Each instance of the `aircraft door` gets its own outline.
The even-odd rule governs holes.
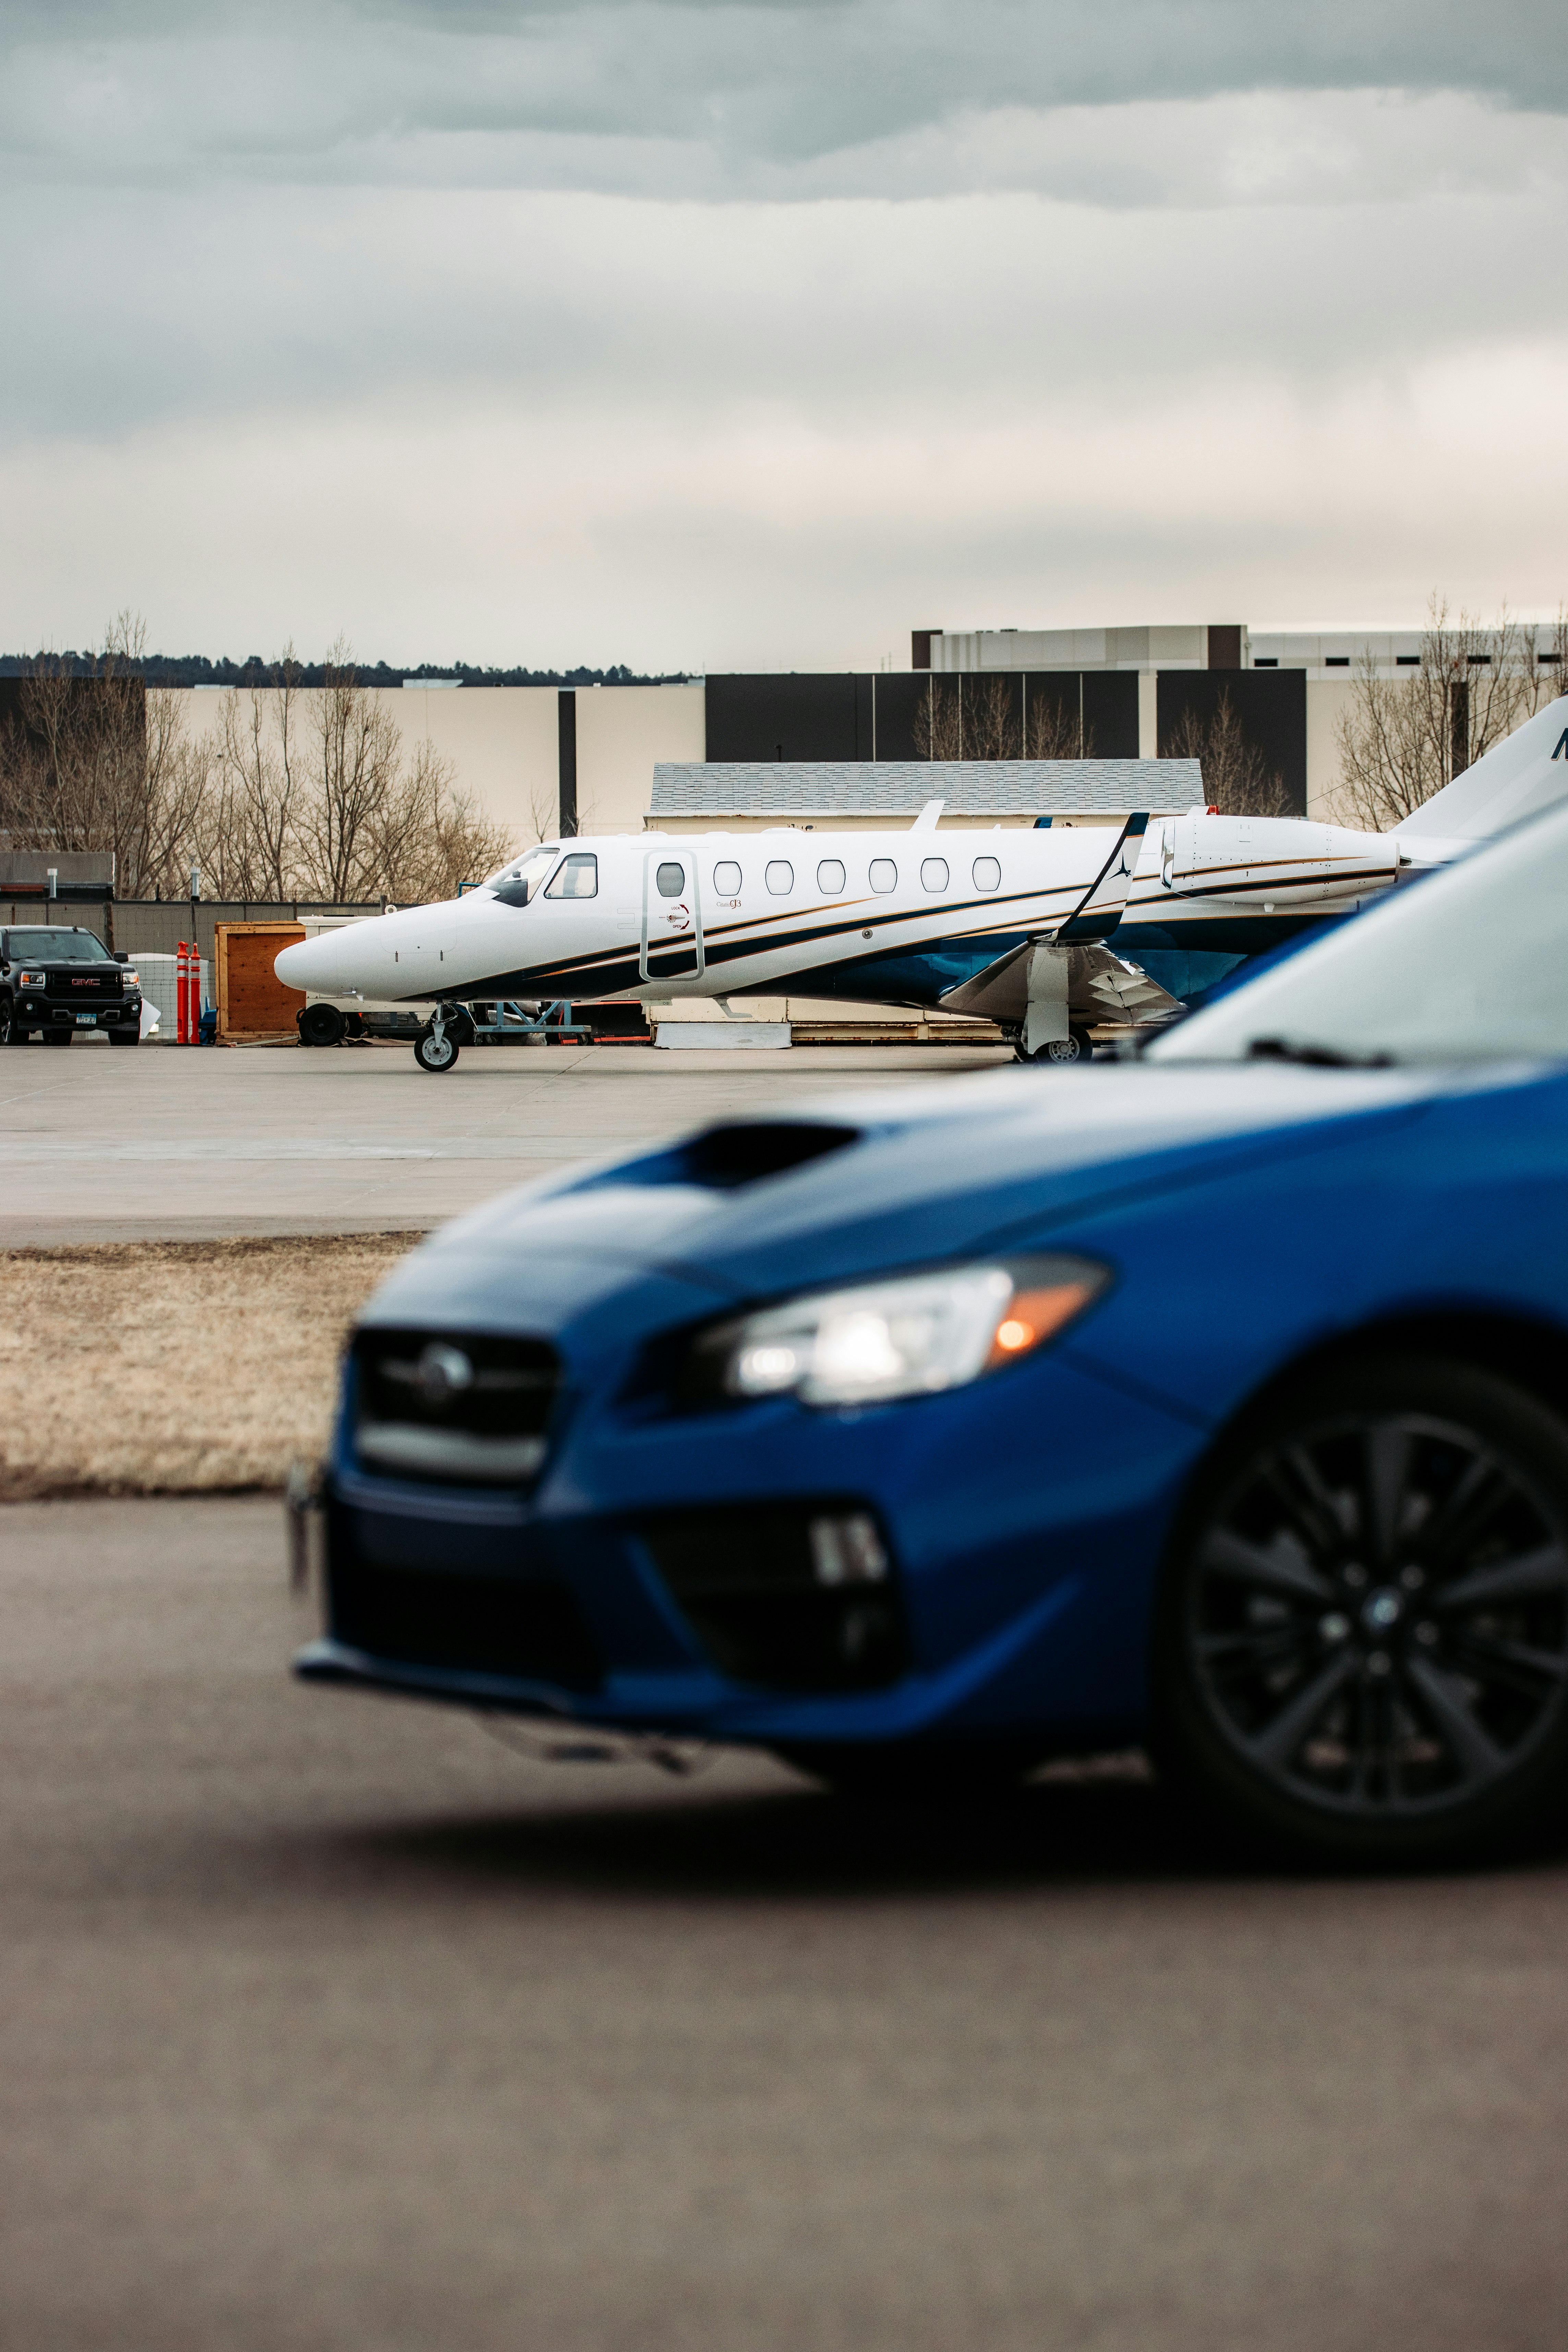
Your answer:
[[[697,858],[694,853],[666,845],[647,852],[644,862],[642,919],[639,971],[643,982],[673,981],[702,976],[705,962]]]

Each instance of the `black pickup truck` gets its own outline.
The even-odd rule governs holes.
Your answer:
[[[142,998],[138,976],[122,957],[113,955],[95,934],[83,929],[26,925],[0,929],[0,1045],[22,1045],[38,1033],[47,1045],[68,1046],[77,1034],[102,1028],[115,1046],[134,1046],[140,1042]]]

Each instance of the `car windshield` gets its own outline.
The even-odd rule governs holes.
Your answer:
[[[1406,883],[1381,903],[1181,1024],[1152,1045],[1148,1057],[1161,1061],[1279,1058],[1328,1063],[1431,1063],[1512,1056],[1568,1057],[1568,807],[1558,807],[1413,886]]]
[[[542,845],[529,852],[514,858],[487,879],[484,887],[491,890],[521,880],[530,884],[530,896],[560,855],[559,845]]]
[[[103,962],[114,961],[96,935],[73,929],[30,927],[10,930],[7,934],[8,960],[20,962]]]

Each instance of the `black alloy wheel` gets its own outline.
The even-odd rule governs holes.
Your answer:
[[[1531,1396],[1488,1370],[1438,1360],[1389,1357],[1304,1382],[1226,1450],[1188,1514],[1162,1598],[1156,1644],[1155,1750],[1173,1780],[1247,1827],[1323,1857],[1391,1862],[1429,1860],[1492,1847],[1527,1832],[1568,1797],[1568,1428]]]
[[[29,1033],[16,1025],[14,1000],[8,997],[0,1000],[0,1050],[7,1046],[26,1045]]]

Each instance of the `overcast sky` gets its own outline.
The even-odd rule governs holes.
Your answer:
[[[1550,612],[1568,592],[1568,48],[1559,4],[1330,0],[1290,12],[1256,0],[817,0],[789,5],[204,5],[0,0],[0,189],[6,231],[6,324],[0,383],[0,649],[86,647],[129,604],[165,652],[319,654],[342,631],[366,657],[667,668],[908,666],[910,628],[1199,619],[1405,621],[1437,586],[1473,608]]]

